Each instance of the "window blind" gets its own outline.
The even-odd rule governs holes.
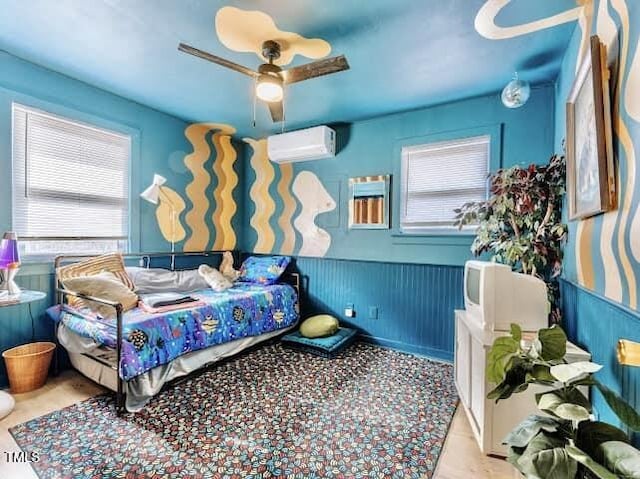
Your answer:
[[[55,254],[62,252],[94,253],[123,248],[128,239],[128,222],[129,172],[131,141],[129,136],[70,120],[54,115],[14,104],[13,109],[13,226],[26,250],[26,254]]]
[[[430,228],[452,228],[455,216],[453,210],[466,202],[487,200],[488,182],[490,135],[482,136],[407,147],[402,148],[402,193],[401,230],[409,232]]]

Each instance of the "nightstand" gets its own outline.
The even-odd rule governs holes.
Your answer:
[[[47,295],[43,292],[37,291],[24,290],[18,295],[12,296],[0,300],[0,307],[7,307],[27,304],[45,299]],[[0,390],[0,419],[1,419],[10,414],[15,406],[15,402],[13,398],[9,393]]]

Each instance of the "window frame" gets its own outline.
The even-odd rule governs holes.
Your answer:
[[[395,189],[394,194],[395,214],[393,219],[393,236],[409,238],[446,237],[456,237],[475,236],[476,227],[470,226],[460,230],[452,226],[428,226],[407,230],[402,228],[403,209],[406,205],[405,162],[403,158],[403,152],[405,148],[477,137],[489,136],[488,173],[501,169],[502,161],[502,124],[495,124],[486,126],[441,132],[427,135],[402,138],[396,141],[394,147],[394,154],[395,164],[394,171],[399,187]]]
[[[92,128],[107,130],[116,134],[128,136],[130,140],[130,151],[127,175],[129,192],[127,204],[128,212],[128,236],[125,242],[127,252],[135,252],[140,250],[141,237],[140,232],[140,203],[137,199],[136,194],[140,176],[141,138],[140,130],[123,124],[105,117],[67,107],[21,94],[12,95],[9,111],[10,137],[10,147],[9,176],[7,180],[10,184],[9,193],[9,201],[11,228],[15,225],[14,210],[14,188],[17,186],[13,184],[14,166],[14,109],[18,108],[49,116],[58,117],[62,120],[80,124]],[[22,263],[42,263],[51,261],[56,254],[32,254],[22,256]]]

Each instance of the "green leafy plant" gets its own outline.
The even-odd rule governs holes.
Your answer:
[[[597,380],[594,375],[603,367],[590,361],[567,363],[565,359],[567,338],[563,330],[557,325],[539,331],[536,338],[530,341],[523,341],[520,327],[513,323],[510,336],[497,337],[488,353],[486,372],[487,378],[497,386],[486,396],[497,401],[508,399],[511,395],[525,391],[533,384],[547,387],[536,395],[537,407],[549,416],[531,415],[518,425],[503,441],[509,446],[508,461],[529,479],[572,479],[577,477],[579,468],[590,471],[591,476],[604,479],[617,478],[620,471],[610,472],[603,464],[611,457],[623,454],[627,463],[639,464],[640,453],[629,445],[629,440],[625,432],[609,424],[591,420],[592,406],[582,389],[592,386],[598,388],[610,407],[627,426],[636,431],[640,431],[640,415],[620,397]],[[640,477],[640,470],[636,474],[622,477]]]
[[[560,323],[559,288],[557,279],[561,272],[563,255],[562,244],[567,234],[567,225],[562,223],[562,201],[565,194],[565,180],[566,164],[563,156],[553,156],[548,165],[534,165],[524,168],[518,166],[499,170],[490,176],[490,197],[487,201],[467,203],[454,210],[456,214],[455,225],[460,228],[469,225],[477,225],[476,235],[470,251],[475,255],[490,254],[493,261],[510,265],[516,271],[537,276],[544,280],[548,286],[552,323]]]

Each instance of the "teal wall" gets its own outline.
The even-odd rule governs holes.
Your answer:
[[[171,247],[161,236],[155,217],[155,207],[142,201],[137,195],[151,182],[153,173],[157,172],[168,178],[168,185],[181,192],[190,178],[182,162],[185,153],[190,147],[184,136],[184,130],[187,124],[182,120],[162,113],[22,60],[0,51],[0,173],[0,232],[11,229],[11,103],[15,102],[130,134],[133,140],[131,183],[131,250],[136,251],[168,251]],[[52,324],[42,315],[45,308],[53,303],[51,264],[23,264],[17,281],[22,287],[44,291],[48,294],[47,300],[32,304],[31,308],[34,318],[35,339],[52,339]],[[32,340],[32,329],[28,307],[4,307],[0,312],[0,351]],[[4,362],[0,363],[0,386],[6,383]]]
[[[190,177],[182,162],[185,153],[190,147],[184,136],[184,130],[187,125],[183,120],[167,115],[25,61],[0,51],[0,169],[3,173],[0,178],[0,231],[11,229],[11,103],[16,102],[75,119],[131,134],[133,138],[131,188],[131,250],[136,251],[167,251],[171,247],[161,236],[155,217],[155,207],[139,199],[139,194],[151,181],[156,172],[168,178],[167,186],[182,192]]]
[[[492,161],[494,167],[547,162],[553,151],[554,88],[551,84],[532,89],[531,99],[522,109],[510,110],[503,106],[498,95],[490,95],[344,125],[333,125],[338,135],[338,154],[334,159],[294,163],[294,177],[302,171],[314,172],[337,203],[336,210],[318,216],[317,224],[331,235],[332,241],[326,257],[338,258],[436,264],[461,265],[470,257],[469,247],[473,237],[458,234],[422,236],[402,235],[398,230],[400,147],[405,144],[427,142],[488,133],[492,133],[494,138]],[[391,213],[393,227],[389,230],[348,230],[348,178],[353,177],[380,174],[393,174]],[[262,204],[256,205],[249,197],[249,190],[256,179],[256,172],[247,164],[251,152],[247,151],[245,181],[245,219],[242,236],[244,250],[252,252],[258,238],[256,232],[249,223],[256,210],[262,208]],[[276,210],[269,223],[276,236],[274,252],[278,252],[283,233],[277,222],[284,206],[276,190],[281,172],[276,167],[276,176],[270,184],[269,193],[276,203]],[[301,246],[302,236],[297,231],[296,253]]]
[[[594,361],[604,366],[598,376],[611,388],[624,396],[636,409],[640,409],[640,369],[618,365],[615,348],[618,340],[624,338],[640,342],[640,315],[638,311],[638,301],[640,274],[640,258],[638,254],[640,218],[640,173],[637,162],[640,157],[640,118],[632,116],[628,94],[640,86],[637,81],[631,82],[630,74],[639,74],[640,62],[637,52],[640,47],[640,2],[629,0],[595,0],[593,24],[587,27],[587,34],[597,33],[603,42],[610,45],[610,61],[613,75],[611,80],[614,130],[614,146],[619,188],[619,206],[615,211],[586,220],[569,222],[569,239],[565,249],[563,293],[564,323],[571,339],[591,352]],[[555,148],[560,154],[565,136],[565,103],[575,78],[579,48],[583,35],[581,27],[577,26],[567,50],[556,86]],[[604,421],[615,423],[619,422],[596,390],[593,399],[597,412]]]

